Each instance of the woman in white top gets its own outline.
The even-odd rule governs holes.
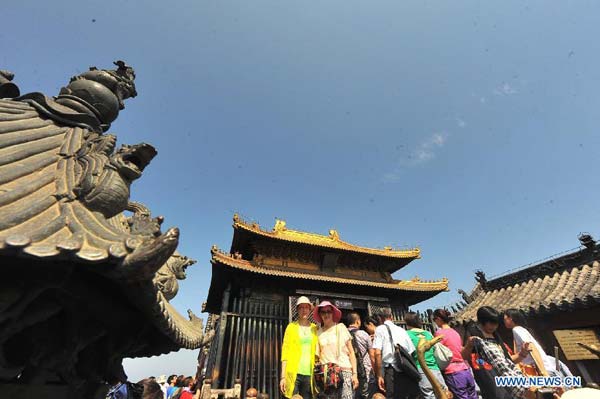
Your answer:
[[[339,322],[343,313],[328,301],[322,301],[314,310],[313,319],[322,325],[317,332],[318,337],[317,354],[321,364],[333,363],[337,365],[341,368],[342,380],[342,386],[338,388],[335,392],[324,392],[329,398],[342,399],[352,399],[354,395],[352,391],[358,387],[357,366],[355,354],[352,345],[352,338],[349,332],[345,326]]]
[[[524,314],[521,310],[515,309],[509,309],[504,312],[504,323],[506,328],[512,330],[514,341],[515,355],[512,356],[515,362],[519,361],[523,364],[530,367],[535,367],[540,374],[545,375],[556,375],[556,367],[540,345],[526,328],[527,324]],[[516,358],[524,345],[531,353],[521,360]],[[533,360],[535,356],[537,359]]]

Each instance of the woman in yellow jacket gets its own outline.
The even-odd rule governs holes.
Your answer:
[[[309,316],[312,310],[313,305],[307,297],[303,296],[297,299],[298,320],[287,325],[285,332],[283,342],[281,360],[281,372],[280,389],[286,398],[290,398],[295,394],[299,394],[305,399],[312,399],[315,392],[313,378],[313,373],[317,341],[317,326],[309,321]]]

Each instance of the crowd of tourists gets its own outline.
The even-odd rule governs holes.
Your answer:
[[[455,399],[498,399],[535,397],[535,392],[523,387],[497,387],[494,376],[570,376],[570,372],[564,364],[546,354],[527,328],[524,313],[513,308],[501,314],[493,308],[485,306],[478,309],[476,322],[467,328],[464,338],[450,326],[451,315],[445,308],[433,311],[433,321],[437,327],[434,334],[423,328],[419,315],[411,312],[404,316],[406,329],[393,323],[391,313],[386,311],[362,321],[357,312],[349,312],[343,325],[341,311],[328,300],[314,306],[307,297],[300,297],[297,302],[298,319],[288,325],[285,331],[281,356],[281,368],[280,391],[286,398],[307,399],[435,398],[436,392],[443,391]],[[420,340],[430,341],[439,336],[439,342],[423,352],[426,371],[417,359],[417,348]],[[503,341],[497,331],[501,322],[512,332],[514,344],[511,349]],[[310,315],[317,324],[310,321]]]
[[[357,312],[349,312],[342,324],[342,311],[328,301],[322,301],[315,307],[307,297],[300,297],[297,301],[298,318],[286,327],[281,352],[281,376],[279,387],[283,396],[292,399],[433,399],[442,392],[453,399],[500,399],[536,397],[534,392],[524,387],[498,387],[494,377],[545,376],[571,376],[569,369],[561,362],[546,354],[529,330],[523,312],[511,308],[502,314],[487,305],[477,310],[477,322],[468,326],[463,337],[450,326],[451,315],[445,308],[433,311],[432,320],[436,326],[434,334],[424,328],[418,314],[410,312],[404,315],[406,328],[396,325],[389,310],[362,320]],[[137,383],[125,382],[114,384],[107,399],[160,399],[191,399],[198,396],[199,383],[192,377],[171,375],[145,379]],[[497,330],[501,322],[513,334],[513,344],[511,348],[502,340]],[[429,348],[424,347],[419,357],[416,350],[423,341],[431,344]],[[561,392],[553,392],[551,397],[558,398]]]
[[[186,377],[182,375],[170,375],[168,378],[164,375],[157,378],[153,376],[142,380],[136,383],[133,383],[125,381],[114,384],[107,395],[107,399],[191,399],[196,397],[197,389],[201,388],[196,379],[190,376]]]

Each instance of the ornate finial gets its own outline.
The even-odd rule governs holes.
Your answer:
[[[117,70],[100,70],[93,66],[86,72],[72,78],[67,86],[61,89],[57,101],[80,112],[90,113],[100,120],[104,132],[117,117],[119,112],[125,107],[123,101],[137,95],[134,81],[136,72],[124,62],[119,60],[113,63],[117,66]]]
[[[233,222],[236,223],[240,222],[240,217],[238,213],[234,213],[233,218]]]
[[[329,232],[329,237],[332,239],[337,241],[340,240],[339,233],[334,229],[330,229]]]
[[[20,96],[20,91],[17,85],[12,82],[14,75],[12,72],[5,70],[0,70],[0,98],[12,98]]]
[[[130,66],[128,66],[123,60],[118,60],[112,63],[119,68],[113,73],[120,77],[120,79],[128,84],[134,85],[133,80],[135,80],[135,73],[134,69]],[[134,86],[133,91],[135,92],[135,86]],[[132,96],[138,95],[134,93]],[[110,73],[114,71],[108,71]]]
[[[276,219],[276,222],[273,229],[274,232],[278,232],[286,230],[286,222],[283,220]]]

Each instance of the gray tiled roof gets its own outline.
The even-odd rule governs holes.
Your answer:
[[[591,263],[539,275],[526,280],[500,287],[484,288],[478,283],[472,291],[471,299],[465,307],[455,314],[454,320],[459,323],[475,319],[477,310],[480,306],[490,306],[502,311],[511,308],[518,308],[529,314],[555,312],[600,305],[600,264],[597,260]]]

